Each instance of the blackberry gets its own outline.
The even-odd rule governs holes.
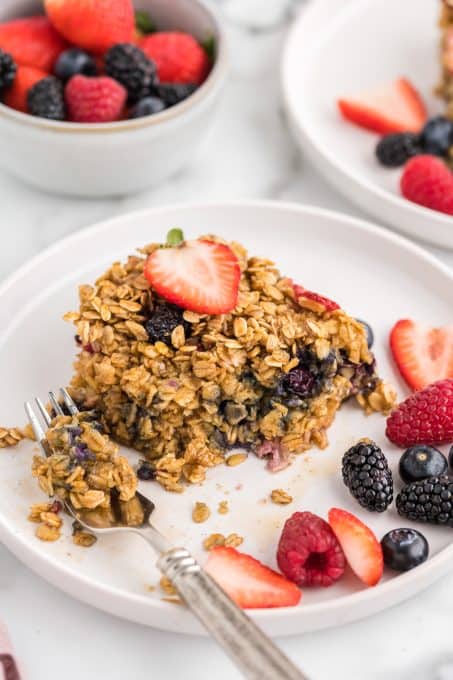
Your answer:
[[[275,391],[275,396],[280,397],[285,403],[289,401],[293,405],[294,399],[309,399],[318,396],[322,391],[326,385],[337,373],[337,364],[336,353],[331,351],[325,359],[319,359],[313,351],[307,348],[304,348],[298,352],[299,364],[286,374],[281,376]]]
[[[174,106],[187,98],[195,92],[197,88],[196,83],[162,83],[156,86],[156,91],[159,97],[165,104],[168,107]]]
[[[129,43],[124,43],[116,45],[109,49],[105,57],[105,73],[120,83],[127,89],[129,97],[129,103],[132,104],[149,95],[158,81],[155,63],[138,47]]]
[[[419,136],[412,133],[398,133],[384,136],[378,143],[376,149],[376,155],[381,165],[394,168],[402,166],[411,158],[422,153]]]
[[[401,490],[396,499],[396,506],[399,514],[404,517],[413,521],[425,522],[435,524],[447,525],[453,528],[453,478],[445,475],[441,475],[410,483]]]
[[[17,71],[17,67],[11,55],[4,51],[0,49],[0,92],[8,88],[13,84]]]
[[[362,440],[346,452],[343,457],[342,466],[343,481],[350,491],[353,497],[358,501],[361,506],[371,511],[384,512],[393,500],[393,478],[386,459],[380,448],[370,440]]]
[[[168,345],[171,345],[171,335],[173,330],[180,324],[184,327],[186,338],[190,335],[191,324],[183,319],[183,310],[177,306],[166,303],[160,303],[155,308],[150,318],[145,324],[145,328],[148,334],[149,341],[153,343],[160,341]]]
[[[438,116],[429,120],[422,131],[421,136],[421,145],[424,152],[428,154],[436,155],[442,157],[448,157],[449,149],[453,144],[453,121],[442,116]]]
[[[65,120],[65,108],[63,86],[61,82],[54,76],[48,76],[37,83],[30,89],[27,95],[27,103],[29,113],[38,117],[61,121]]]

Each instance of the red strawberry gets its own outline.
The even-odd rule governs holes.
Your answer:
[[[305,289],[301,286],[297,284],[293,284],[294,293],[297,299],[302,298],[308,300],[310,300],[323,306],[326,311],[334,311],[340,309],[340,306],[335,302],[326,297],[320,295],[314,292]]]
[[[330,526],[321,518],[309,512],[295,512],[285,523],[278,546],[277,557],[278,566],[284,575],[299,586],[316,586],[329,587],[343,576],[345,568],[345,557],[342,549]]]
[[[132,0],[45,0],[45,9],[50,20],[56,29],[68,40],[83,49],[97,53],[102,54],[115,44],[123,42],[131,42],[134,34],[135,22]]]
[[[205,239],[185,241],[182,232],[178,229],[174,229],[167,235],[167,245],[174,247],[159,248],[150,254],[146,263],[144,273],[152,288],[162,297],[184,309],[204,314],[223,314],[232,311],[237,304],[240,275],[239,261],[233,251],[226,245]]]
[[[160,80],[162,82],[190,83],[201,84],[208,74],[210,66],[209,59],[205,51],[191,35],[180,32],[158,32],[145,37],[141,43],[141,49],[155,62]]]
[[[67,43],[57,32],[47,18],[42,16],[36,16],[14,20],[0,25],[0,48],[9,53],[18,65],[33,67],[50,72],[61,52],[67,48]]]
[[[328,515],[329,523],[335,534],[346,556],[347,561],[354,572],[367,586],[375,586],[382,577],[383,569],[383,555],[381,546],[374,534],[365,524],[352,514],[342,509],[332,508]]]
[[[19,111],[26,113],[28,110],[27,99],[27,95],[29,91],[35,84],[50,75],[44,71],[31,67],[23,66],[19,66],[17,70],[16,76],[12,86],[7,91],[4,98],[4,103],[8,106]]]
[[[453,174],[442,160],[433,156],[427,155],[420,155],[410,160],[405,167],[401,179],[401,191],[404,197],[413,202],[423,206],[453,216]]]
[[[445,378],[453,378],[453,325],[437,328],[426,326],[410,320],[400,320],[394,326],[390,335],[390,343],[392,354],[401,374],[409,386],[415,390],[419,390],[436,381]]]
[[[426,106],[417,91],[408,80],[401,78],[392,83],[354,97],[339,99],[338,104],[340,111],[345,118],[361,127],[383,134],[402,132],[419,132],[423,126],[427,118]]]
[[[264,608],[293,606],[299,604],[302,594],[295,584],[247,554],[241,553],[233,548],[223,547],[216,547],[210,553],[205,568],[208,573],[241,608]]]
[[[77,75],[70,79],[65,90],[65,96],[69,119],[74,122],[87,123],[102,123],[120,120],[127,100],[127,90],[116,81],[109,77],[89,77]]]
[[[434,445],[453,442],[453,379],[449,378],[434,383],[410,396],[393,411],[387,421],[386,436],[397,446],[404,448],[418,444]]]

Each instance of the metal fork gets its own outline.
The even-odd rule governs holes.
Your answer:
[[[115,532],[134,532],[144,538],[158,554],[157,567],[171,581],[181,598],[242,672],[246,678],[253,680],[308,680],[283,653],[231,599],[203,569],[185,548],[174,547],[151,523],[150,517],[155,505],[138,491],[136,497],[143,511],[143,522],[137,526],[127,526],[119,514],[107,526],[101,525],[90,516],[90,512],[77,511],[69,502],[65,502],[65,510],[85,528],[99,536]],[[25,409],[37,441],[46,456],[51,454],[45,431],[30,402],[25,402]],[[70,414],[77,415],[79,410],[67,391],[61,388],[61,395]],[[35,401],[46,428],[50,425],[51,417],[38,397]],[[49,393],[49,400],[57,416],[65,414],[53,391]]]

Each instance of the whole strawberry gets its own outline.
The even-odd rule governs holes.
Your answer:
[[[156,65],[160,81],[164,83],[188,83],[201,84],[208,74],[210,66],[210,61],[205,51],[192,35],[181,32],[158,32],[144,38],[140,46],[145,53]]]
[[[102,54],[116,43],[132,41],[135,27],[134,12],[132,0],[45,0],[45,9],[50,20],[59,33],[76,46],[98,54]]]
[[[11,55],[17,65],[36,68],[50,72],[59,56],[67,47],[67,43],[52,25],[47,17],[41,16],[33,16],[13,20],[5,23],[0,24],[0,48]]]
[[[433,445],[453,442],[453,379],[444,379],[436,382],[422,390],[412,395],[396,408],[389,417],[387,421],[386,435],[395,445],[405,448],[417,444]]]
[[[84,123],[102,123],[120,120],[127,100],[127,92],[125,88],[110,77],[89,77],[78,75],[70,79],[65,90],[65,96],[68,116],[70,121]]]
[[[406,165],[401,180],[401,191],[404,197],[413,202],[423,206],[446,214],[453,215],[453,174],[443,161],[434,156],[426,155],[421,155],[411,159]]]

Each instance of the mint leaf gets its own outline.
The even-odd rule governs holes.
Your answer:
[[[216,53],[217,49],[216,40],[214,36],[210,36],[200,44],[205,51],[211,61],[213,63],[216,57]]]
[[[149,34],[155,31],[156,27],[149,13],[145,10],[137,10],[135,13],[135,20],[137,29],[144,34]]]

